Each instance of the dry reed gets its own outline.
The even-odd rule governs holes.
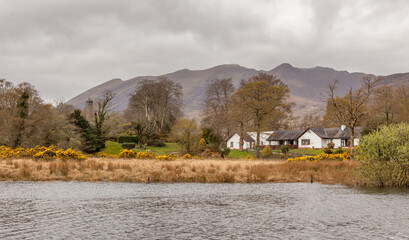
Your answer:
[[[44,181],[54,180],[71,181],[111,181],[146,182],[148,178],[152,182],[210,182],[214,183],[223,182],[256,183],[273,182],[309,182],[312,176],[314,182],[333,184],[355,185],[359,182],[355,176],[354,171],[357,166],[357,162],[320,161],[316,162],[297,162],[250,160],[189,160],[179,159],[171,162],[131,159],[132,160],[92,158],[84,161],[66,160],[39,161],[28,159],[19,159],[0,161],[0,180],[21,180]]]

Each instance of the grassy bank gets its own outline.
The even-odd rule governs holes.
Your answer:
[[[238,150],[231,150],[229,154],[230,159],[231,158],[238,159],[245,159],[248,155],[253,156],[255,156],[255,151],[251,151],[245,150],[242,151]]]
[[[251,160],[253,161],[239,160],[179,160],[168,162],[149,160],[100,159],[95,158],[82,161],[64,161],[60,160],[46,161],[39,161],[24,159],[9,159],[0,161],[0,180],[51,181],[55,180],[68,181],[111,181],[134,182],[146,182],[148,178],[153,182],[193,182],[226,183],[281,182],[309,182],[312,174],[315,182],[334,184],[356,185],[357,181],[353,173],[358,163],[354,162],[322,161],[316,162],[294,162]]]
[[[150,147],[149,145],[148,149],[157,154],[155,155],[165,155],[171,153],[175,153],[180,151],[181,147],[179,144],[175,143],[165,143],[165,147]],[[119,155],[120,152],[122,148],[120,143],[110,141],[106,141],[106,147],[101,151],[112,155]],[[137,147],[136,145],[136,149],[139,149],[138,145]]]

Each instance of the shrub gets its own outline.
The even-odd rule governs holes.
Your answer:
[[[362,162],[358,168],[358,173],[365,181],[371,185],[381,186],[404,187],[409,187],[409,124],[404,123],[393,125],[385,126],[361,138],[359,147],[356,151],[356,157]]]
[[[123,149],[129,149],[127,150],[134,149],[136,144],[133,142],[124,142],[126,143],[122,143],[121,146]]]
[[[262,151],[262,156],[265,158],[267,158],[271,156],[272,154],[272,150],[270,146],[265,146],[263,150]]]
[[[85,160],[86,158],[80,151],[72,150],[74,149],[70,148],[65,150],[59,149],[61,150],[56,151],[56,154],[59,159],[64,159],[62,160],[68,159]]]
[[[157,147],[164,147],[166,146],[165,142],[159,139],[149,139],[147,142],[148,146]]]
[[[333,153],[331,149],[332,148],[326,147],[328,148],[324,148],[323,151],[324,153],[328,154],[332,154]]]
[[[231,150],[229,149],[231,148],[226,147],[222,150],[221,155],[223,158],[228,156],[229,155]]]
[[[117,156],[120,158],[135,158],[136,156],[136,152],[132,150],[128,149],[123,149],[119,152],[121,153]]]
[[[254,157],[249,154],[248,154],[245,159],[247,160],[251,160],[256,159]]]
[[[330,149],[334,149],[335,145],[335,144],[331,142],[327,144],[327,148]]]
[[[157,156],[156,159],[156,160],[163,161],[171,161],[176,160],[177,156],[174,154],[168,154],[166,155]]]
[[[205,148],[207,144],[205,139],[203,138],[202,137],[199,141],[199,148],[202,150]]]
[[[192,159],[192,155],[191,155],[188,153],[184,155],[183,154],[182,159]]]
[[[210,149],[208,148],[207,148],[203,151],[202,156],[203,157],[207,158],[212,156],[212,153]]]
[[[73,159],[82,160],[87,158],[82,152],[74,150],[71,148],[65,150],[63,149],[58,149],[57,147],[53,146],[46,147],[42,146],[37,146],[34,148],[29,148],[25,149],[20,147],[13,149],[9,147],[0,146],[0,158],[4,159],[5,158],[23,158],[46,159],[55,159],[57,158],[65,160],[66,159]]]
[[[312,162],[323,160],[329,160],[344,161],[348,161],[349,159],[349,152],[346,152],[342,154],[330,154],[322,153],[318,155],[314,156],[309,156],[292,158],[288,158],[287,161],[291,162],[298,161],[314,161]]]
[[[287,154],[289,151],[289,147],[285,145],[281,147],[281,151],[283,154]]]
[[[34,158],[39,159],[53,159],[57,157],[57,156],[56,152],[51,149],[46,149],[48,150],[41,151],[37,153],[34,155],[33,156]]]
[[[116,158],[119,156],[115,155],[108,154],[104,152],[99,152],[95,154],[95,157],[104,158]]]
[[[122,136],[118,136],[117,139],[118,143],[127,143],[132,142],[136,143],[139,142],[139,138],[138,136],[128,135],[120,135]]]
[[[215,143],[209,143],[207,146],[208,150],[209,148],[211,152],[217,153],[221,153],[221,151],[219,145]]]
[[[342,147],[340,147],[336,149],[334,153],[337,154],[343,154],[344,153],[344,149],[343,151]]]

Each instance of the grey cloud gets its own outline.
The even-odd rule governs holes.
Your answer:
[[[247,67],[268,70],[285,61],[300,67],[327,66],[342,70],[359,71],[380,74],[409,71],[409,63],[407,42],[409,37],[409,3],[405,1],[328,1],[322,0],[300,1],[250,1],[240,0],[208,1],[156,0],[134,1],[94,0],[90,1],[70,0],[44,0],[32,1],[26,0],[14,1],[0,0],[0,77],[16,82],[27,81],[34,84],[44,98],[49,99],[70,98],[91,87],[117,77],[125,79],[140,75],[158,75],[184,68],[202,69],[225,63],[236,63]]]

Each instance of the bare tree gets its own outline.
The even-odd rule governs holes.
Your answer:
[[[405,122],[409,122],[409,87],[401,86],[400,87],[396,89],[395,95],[396,101],[395,101],[397,109],[398,109],[397,112],[398,112],[397,121]]]
[[[109,110],[109,105],[112,100],[115,96],[115,95],[112,91],[108,90],[105,90],[102,98],[97,99],[96,103],[97,105],[97,109],[94,114],[95,126],[95,131],[96,137],[100,144],[102,148],[105,146],[105,133],[104,128],[103,130],[105,119],[106,121],[107,114]]]
[[[227,78],[219,79],[215,78],[209,85],[206,91],[206,99],[203,106],[202,112],[203,116],[202,121],[203,125],[211,127],[217,134],[222,135],[224,140],[227,140],[231,133],[231,125],[227,118],[229,113],[229,105],[230,97],[234,92],[235,89],[232,82],[232,78]]]
[[[182,115],[182,87],[178,84],[171,81],[164,77],[161,77],[156,80],[145,80],[139,83],[137,88],[134,93],[132,93],[128,104],[127,115],[130,121],[139,123],[150,132],[155,132],[164,133],[170,131],[177,118]]]
[[[323,123],[322,117],[318,115],[314,115],[311,114],[304,116],[300,122],[297,126],[297,129],[305,129],[311,127],[322,127]]]
[[[385,120],[386,125],[388,125],[392,122],[393,122],[394,117],[397,112],[397,107],[396,98],[394,93],[394,89],[390,86],[384,86],[377,88],[374,93],[373,104],[373,110],[383,115]]]
[[[246,99],[245,96],[238,94],[233,94],[230,98],[229,104],[230,104],[228,115],[227,118],[230,123],[231,123],[232,127],[232,129],[238,131],[240,136],[239,145],[239,149],[243,151],[244,139],[245,131],[248,127],[248,124],[250,119],[243,103]]]
[[[375,89],[382,80],[380,77],[376,77],[372,75],[363,76],[361,88],[354,90],[351,87],[347,94],[343,98],[335,97],[336,84],[339,82],[336,80],[331,84],[329,86],[328,100],[327,102],[331,107],[333,111],[334,116],[342,123],[349,127],[351,132],[350,138],[351,158],[353,158],[354,148],[354,140],[355,128],[357,125],[368,113],[366,104],[368,103],[370,96],[374,93]]]

